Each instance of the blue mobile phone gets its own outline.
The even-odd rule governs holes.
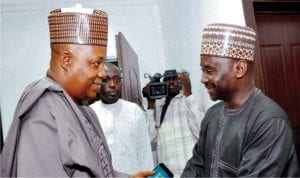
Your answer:
[[[153,169],[155,172],[156,173],[152,176],[147,177],[149,178],[172,178],[174,176],[172,172],[167,168],[165,164],[161,163],[160,163]]]

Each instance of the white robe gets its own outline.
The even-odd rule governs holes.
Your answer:
[[[145,114],[141,108],[134,103],[133,103],[120,99],[116,103],[110,104],[105,104],[100,101],[94,103],[91,106],[95,111],[98,117],[104,132],[112,157],[112,163],[115,170],[129,174],[135,173],[141,170],[152,170],[154,166],[152,153],[151,150],[150,138],[146,121]]]

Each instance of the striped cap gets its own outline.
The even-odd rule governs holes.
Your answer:
[[[51,44],[75,44],[88,45],[107,46],[108,26],[108,16],[106,12],[99,10],[93,10],[92,13],[80,12],[69,12],[71,11],[63,12],[61,8],[51,11],[48,17],[49,26],[50,34],[50,40]]]
[[[216,24],[211,24],[206,26],[203,31],[202,41],[201,48],[201,55],[205,55],[221,57],[225,57],[235,59],[241,59],[246,60],[253,61],[254,57],[255,42],[256,38],[256,34],[254,30],[248,27],[236,25],[215,23]]]

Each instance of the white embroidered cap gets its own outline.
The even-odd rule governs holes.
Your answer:
[[[225,57],[235,59],[240,59],[252,61],[254,60],[254,54],[256,35],[255,31],[251,28],[243,26],[235,25],[231,24],[213,23],[215,24],[210,24],[205,27],[203,31],[201,49],[201,55],[205,55],[221,57]]]

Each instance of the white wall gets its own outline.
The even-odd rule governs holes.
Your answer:
[[[44,76],[48,66],[50,57],[49,40],[47,16],[49,11],[56,8],[73,6],[76,3],[81,3],[83,7],[99,9],[106,11],[109,15],[109,33],[108,56],[112,57],[116,56],[114,35],[121,31],[125,36],[139,57],[139,62],[141,81],[142,86],[149,80],[144,78],[143,75],[146,72],[153,74],[157,72],[162,72],[166,69],[176,68],[178,70],[185,69],[191,73],[191,77],[194,93],[201,98],[206,108],[212,104],[205,89],[200,83],[200,78],[201,74],[199,65],[199,61],[201,34],[203,28],[206,24],[216,22],[226,22],[238,24],[244,24],[243,14],[241,0],[232,0],[228,1],[220,0],[100,0],[96,1],[82,0],[73,1],[61,0],[1,0],[1,50],[0,73],[0,103],[5,137],[12,120],[14,110],[20,96],[26,85],[35,80]]]

